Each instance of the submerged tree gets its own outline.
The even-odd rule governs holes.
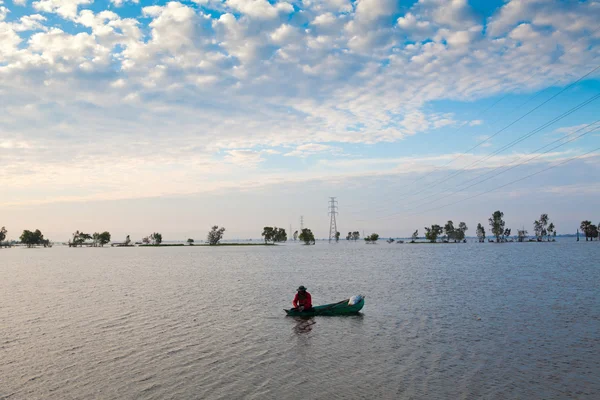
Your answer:
[[[418,238],[418,230],[415,230],[415,233],[414,231],[411,237],[411,243],[414,243]]]
[[[299,234],[297,230],[293,233],[293,239],[294,241],[298,240],[298,236]]]
[[[150,239],[155,245],[159,245],[162,243],[163,237],[162,239],[162,234],[157,232],[155,232],[150,235]],[[129,239],[129,236],[128,237]]]
[[[77,230],[73,235],[72,242],[71,240],[71,245],[74,247],[80,246],[80,247],[88,240],[92,240],[93,236],[82,231]]]
[[[99,246],[102,247],[106,244],[110,242],[111,237],[110,232],[106,231],[101,233],[96,232],[92,235],[93,245],[95,247]]]
[[[550,241],[550,236],[556,237],[556,228],[554,224],[554,223],[551,222],[548,227],[548,241]]]
[[[338,242],[339,242],[340,236],[340,232],[336,232],[335,237],[335,241]]]
[[[264,227],[261,235],[264,237],[265,243],[267,243],[270,241],[273,243],[278,242],[282,242],[287,241],[287,234],[284,228],[270,227]]]
[[[466,232],[468,229],[468,228],[465,222],[461,222],[460,221],[459,226],[455,231],[455,242],[456,240],[460,241],[464,241],[466,236]]]
[[[0,228],[0,244],[6,239],[6,235],[7,231],[5,227],[3,226],[4,227]]]
[[[485,232],[485,228],[480,224],[482,223],[478,223],[476,230],[476,235],[477,233],[478,240],[480,243],[484,242],[486,237]]]
[[[210,245],[218,245],[224,234],[225,230],[224,226],[220,228],[216,225],[211,228],[212,229],[208,232],[207,239]]]
[[[504,232],[502,237],[502,241],[505,242],[509,239],[511,233],[511,229],[507,228]]]
[[[348,232],[347,237],[346,235],[346,240],[350,241],[348,240],[352,239],[352,232]]]
[[[430,227],[425,227],[426,232],[424,237],[432,243],[436,242],[439,235],[443,232],[443,228],[436,224],[435,224]]]
[[[194,241],[194,239],[190,238],[189,239],[188,237],[187,242],[189,245],[193,245]]]
[[[542,214],[539,220],[534,221],[534,230],[536,237],[538,241],[543,241],[544,237],[549,236],[549,234],[547,228],[549,219],[548,218],[548,214]]]
[[[265,244],[272,240],[274,235],[274,228],[272,227],[264,227],[261,236],[263,236],[265,243]]]
[[[590,237],[590,228],[592,224],[591,221],[587,220],[585,220],[581,222],[580,227],[586,238],[586,241],[588,241],[588,237]]]
[[[28,230],[24,230],[20,238],[21,243],[25,244],[29,248],[33,247],[37,245],[44,245],[45,248],[50,245],[49,241],[45,239],[43,235],[39,229],[38,229],[33,232]]]
[[[448,240],[449,241],[453,240],[456,241],[456,230],[453,224],[453,221],[449,220],[445,226],[444,227],[444,231],[447,236]]]
[[[370,235],[365,237],[364,239],[366,243],[376,243],[379,238],[379,236],[377,233],[373,233]]]
[[[360,239],[360,235],[359,231],[353,231],[352,234],[352,238],[355,242],[356,241]]]
[[[491,231],[496,238],[496,242],[500,242],[500,238],[504,233],[505,222],[503,219],[504,213],[498,210],[494,212],[491,218],[489,218],[489,224],[491,228]]]
[[[315,239],[314,235],[310,229],[307,228],[303,228],[299,236],[300,240],[304,241],[305,245],[315,244]]]

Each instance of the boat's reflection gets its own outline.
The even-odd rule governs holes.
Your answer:
[[[302,334],[306,334],[313,330],[312,329],[312,328],[316,323],[315,317],[294,317],[295,322],[296,322],[293,328],[294,333],[301,335]]]
[[[314,317],[316,316],[308,317],[293,317],[295,323],[293,329],[294,333],[300,335],[309,333],[313,330],[313,326],[317,323],[317,319],[320,318],[323,320],[326,320],[330,318],[344,318],[354,320],[361,323],[364,316],[362,313],[357,313],[359,314],[340,316],[324,316]]]

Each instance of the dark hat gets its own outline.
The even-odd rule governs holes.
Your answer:
[[[298,287],[297,291],[305,291],[308,289],[302,285]]]

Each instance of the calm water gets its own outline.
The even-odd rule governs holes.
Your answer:
[[[446,398],[529,399],[600,398],[600,244],[569,241],[553,243],[430,245],[344,243],[309,246],[195,248],[0,249],[0,399],[285,399],[395,399]],[[360,293],[367,296],[362,315],[349,317],[319,317],[306,321],[283,316],[299,283],[307,286],[316,304],[333,302]]]

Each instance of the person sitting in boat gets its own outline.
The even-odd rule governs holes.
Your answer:
[[[293,300],[293,305],[295,310],[302,311],[312,311],[312,300],[310,294],[305,287],[301,285],[297,290],[297,292]]]

